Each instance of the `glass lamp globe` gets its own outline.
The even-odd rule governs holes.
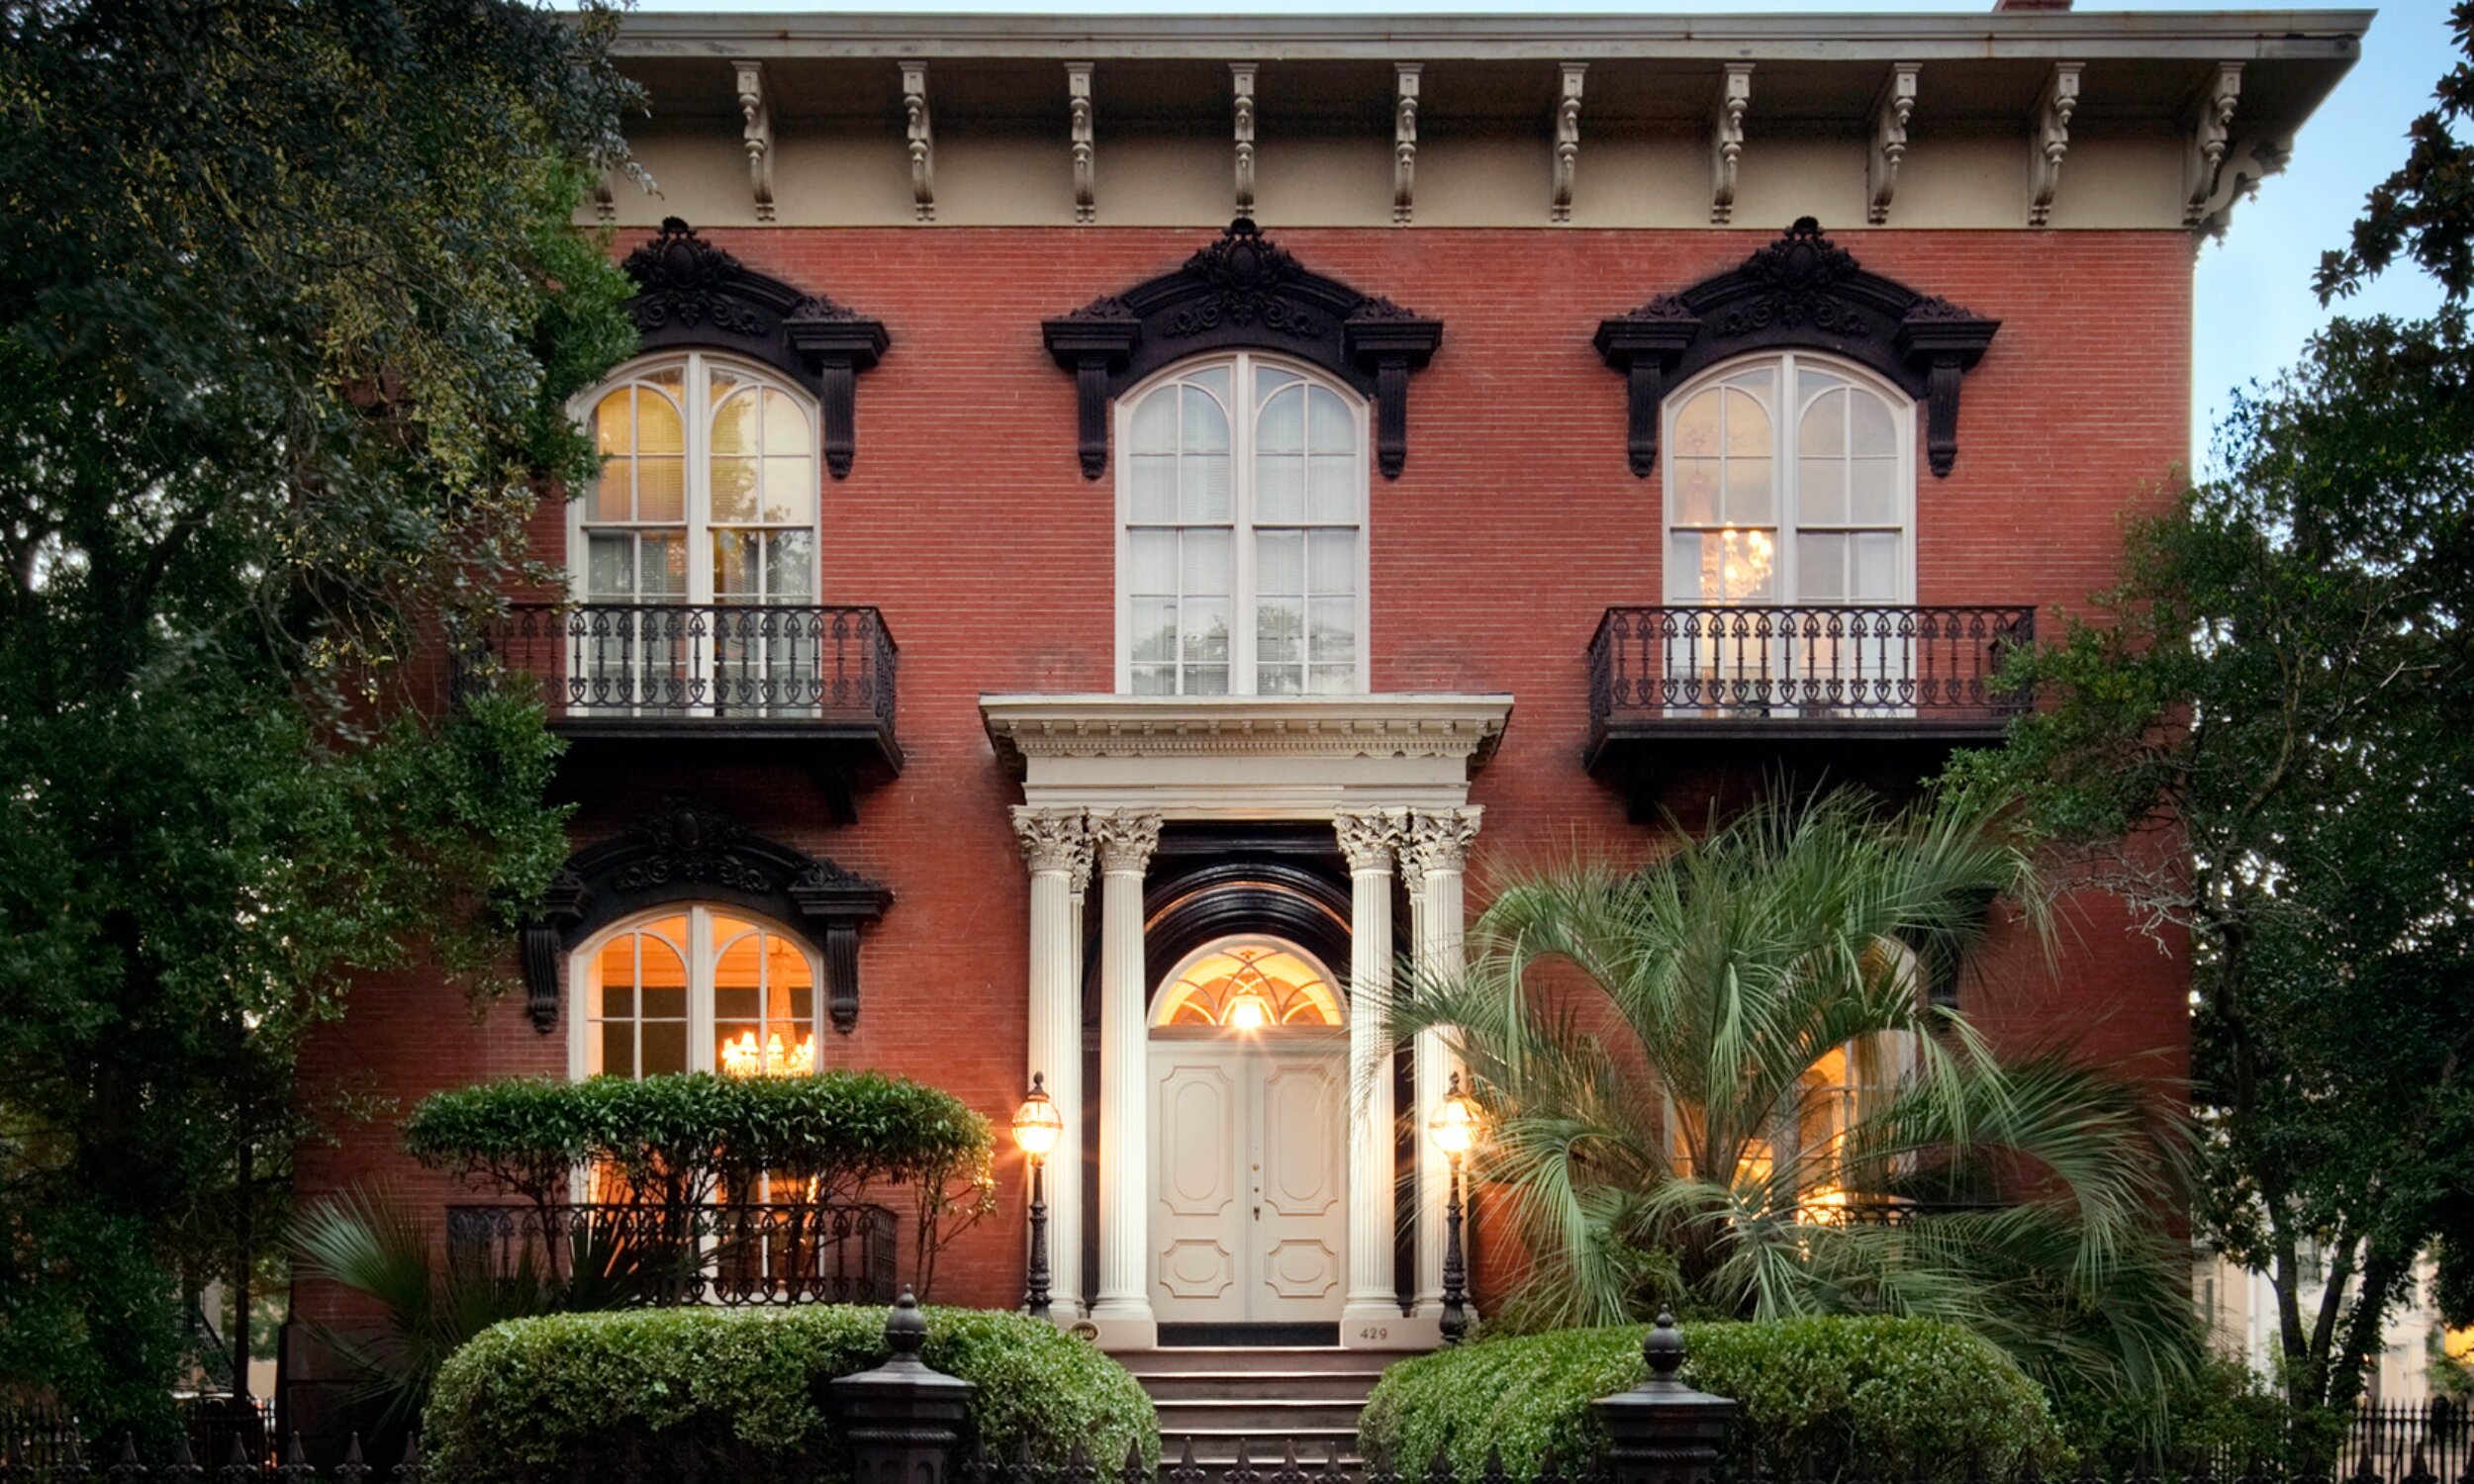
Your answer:
[[[1475,1145],[1478,1128],[1478,1111],[1475,1104],[1461,1089],[1459,1074],[1454,1072],[1446,1095],[1441,1101],[1429,1124],[1430,1134],[1438,1148],[1447,1155],[1456,1157],[1467,1154]]]
[[[1022,1151],[1035,1159],[1044,1158],[1055,1149],[1062,1135],[1062,1117],[1054,1101],[1044,1090],[1044,1074],[1034,1074],[1033,1088],[1014,1114],[1011,1127],[1015,1142]]]

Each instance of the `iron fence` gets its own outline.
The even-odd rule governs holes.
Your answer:
[[[446,1242],[450,1262],[504,1281],[526,1277],[597,1281],[615,1304],[654,1307],[712,1304],[738,1307],[830,1303],[890,1303],[895,1296],[896,1217],[884,1206],[797,1202],[705,1204],[683,1207],[620,1203],[456,1205],[446,1208]]]
[[[1911,718],[1920,720],[1996,722],[2028,708],[2032,696],[2000,685],[1997,675],[2009,651],[2033,642],[2035,609],[2023,606],[1732,605],[1664,605],[1608,608],[1588,651],[1592,726],[1599,732],[1625,720]]]
[[[525,676],[536,682],[553,720],[613,722],[717,718],[745,721],[836,723],[879,727],[890,739],[895,718],[897,648],[877,607],[785,604],[582,603],[514,604],[457,671],[460,689],[493,684],[505,676]]]

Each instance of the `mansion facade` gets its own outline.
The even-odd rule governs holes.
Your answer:
[[[1422,1133],[1451,1073],[1440,1046],[1383,1040],[1380,995],[1399,962],[1448,965],[1491,879],[1570,857],[1645,861],[1663,838],[1789,780],[1856,780],[1899,794],[2034,702],[1996,683],[1999,662],[2114,579],[2124,510],[2166,490],[2191,454],[2193,266],[2355,58],[2367,12],[2100,14],[2023,5],[1966,15],[1207,18],[631,14],[618,48],[651,104],[633,144],[645,178],[614,175],[582,216],[633,277],[640,352],[576,405],[608,459],[595,486],[538,512],[536,553],[569,574],[565,591],[519,594],[489,651],[549,700],[575,854],[507,959],[526,990],[476,1015],[430,973],[368,979],[305,1058],[308,1085],[395,1103],[492,1077],[876,1067],[947,1089],[1002,1125],[1038,1075],[1065,1126],[1046,1183],[1055,1317],[1116,1350],[1248,1334],[1391,1351],[1435,1345],[1442,1308],[1443,1170]],[[1979,977],[1939,984],[2003,1046],[2053,1042],[2171,1077],[2187,1057],[2186,966],[2103,898],[2071,902],[2056,963],[2008,934]],[[933,1299],[991,1307],[1021,1302],[1028,1247],[1022,1162],[1000,1137],[999,1209],[944,1255]],[[376,1177],[443,1208],[473,1197],[409,1160],[385,1118],[344,1124],[302,1158],[305,1196]],[[1477,1302],[1518,1257],[1479,1212]],[[304,1283],[298,1313],[343,1312]]]

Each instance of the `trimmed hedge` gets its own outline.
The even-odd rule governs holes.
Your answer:
[[[438,1476],[485,1484],[622,1478],[727,1479],[739,1484],[844,1478],[843,1441],[829,1414],[826,1382],[885,1361],[883,1307],[814,1306],[752,1312],[693,1308],[551,1316],[501,1323],[456,1351],[440,1369],[424,1419],[423,1441]],[[1156,1418],[1150,1400],[1128,1372],[1093,1346],[1025,1316],[1004,1312],[930,1307],[924,1362],[977,1385],[968,1417],[973,1441],[1007,1459],[1025,1442],[1041,1462],[1062,1464],[1078,1442],[1102,1463],[1121,1460],[1130,1441],[1157,1461]]]
[[[2044,1393],[2003,1351],[1961,1326],[1886,1316],[1683,1325],[1688,1351],[1684,1381],[1739,1403],[1731,1444],[1750,1443],[1768,1466],[1826,1479],[1854,1474],[1859,1457],[1872,1477],[1957,1478],[1978,1460],[1988,1472],[2053,1456],[2057,1436]],[[1417,1471],[1441,1446],[1465,1478],[1481,1470],[1489,1449],[1499,1447],[1508,1473],[1526,1475],[1550,1447],[1565,1462],[1593,1455],[1607,1441],[1589,1403],[1644,1380],[1643,1326],[1570,1330],[1490,1340],[1398,1362],[1385,1370],[1360,1420],[1361,1448],[1385,1450],[1404,1473]]]

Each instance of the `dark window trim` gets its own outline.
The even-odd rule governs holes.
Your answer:
[[[1601,322],[1592,342],[1607,366],[1628,377],[1628,459],[1633,474],[1646,478],[1656,465],[1661,407],[1666,392],[1719,363],[1749,354],[1794,349],[1828,352],[1865,366],[1927,405],[1927,454],[1933,475],[1946,478],[1955,463],[1961,376],[1981,358],[2001,324],[1863,269],[1851,253],[1829,241],[1816,220],[1807,216],[1733,269]]]

